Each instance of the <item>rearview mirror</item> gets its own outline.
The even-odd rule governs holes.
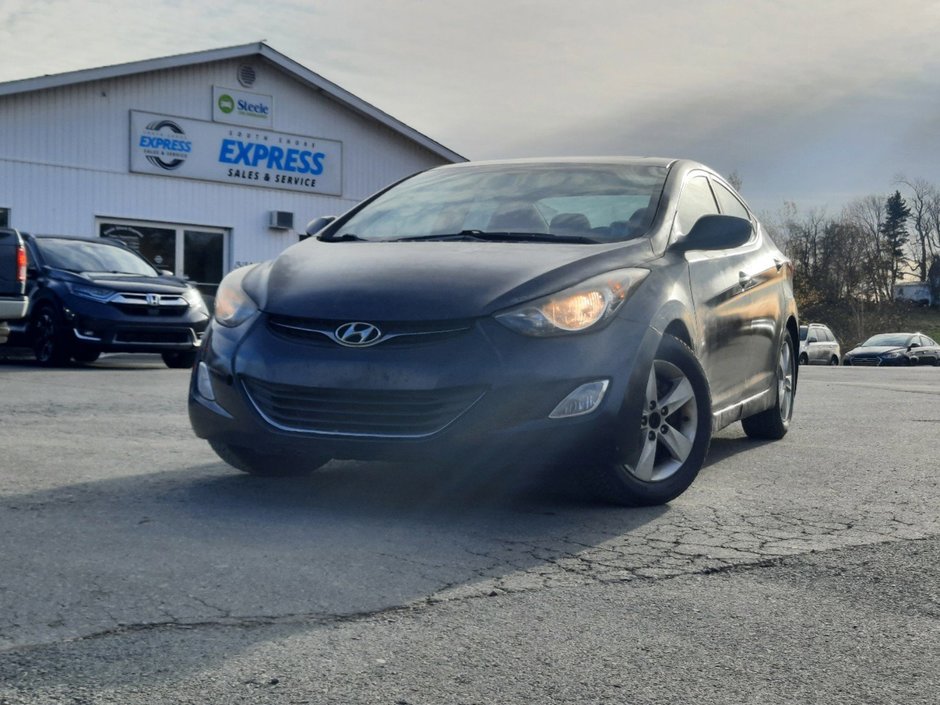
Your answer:
[[[698,219],[686,237],[677,244],[683,250],[719,250],[736,248],[747,242],[752,237],[753,229],[750,221],[746,219],[728,215],[705,215]]]
[[[316,218],[309,222],[306,229],[306,235],[310,237],[314,236],[330,224],[336,220],[336,216],[329,215],[331,216],[323,216]]]

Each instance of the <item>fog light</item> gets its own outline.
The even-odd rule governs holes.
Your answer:
[[[592,412],[600,404],[603,399],[609,384],[609,380],[601,380],[581,385],[560,402],[550,414],[548,418],[564,418],[582,415]]]
[[[197,370],[197,389],[200,395],[204,398],[211,401],[215,401],[214,392],[212,386],[210,373],[205,362],[199,362]]]

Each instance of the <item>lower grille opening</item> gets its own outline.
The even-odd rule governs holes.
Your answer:
[[[444,429],[476,403],[486,391],[483,387],[458,387],[430,390],[358,390],[294,386],[268,382],[242,376],[241,381],[250,400],[258,411],[270,423],[281,430],[329,435],[418,438],[432,435]]]

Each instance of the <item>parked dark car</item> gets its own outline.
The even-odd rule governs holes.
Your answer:
[[[186,282],[161,271],[125,245],[116,240],[23,235],[28,259],[26,290],[29,300],[28,317],[18,324],[11,324],[10,344],[31,347],[41,365],[62,365],[73,359],[82,362],[93,362],[103,352],[160,352],[166,365],[173,368],[191,367],[210,317],[199,291]]]
[[[940,345],[929,337],[920,333],[890,333],[873,336],[844,355],[843,365],[867,366],[940,365]]]
[[[25,288],[27,264],[26,253],[22,238],[17,230],[6,228],[0,228],[0,344],[6,343],[10,331],[8,321],[21,319],[27,314],[28,300],[25,294]]]
[[[401,181],[332,222],[320,219],[309,227],[317,234],[266,263],[233,271],[220,285],[214,317],[192,378],[189,406],[193,428],[228,464],[253,474],[283,475],[307,472],[334,458],[381,459],[437,458],[448,462],[561,464],[590,481],[606,499],[625,504],[659,504],[675,498],[689,486],[702,466],[713,431],[740,419],[751,437],[779,439],[787,432],[796,392],[798,327],[790,264],[725,180],[702,165],[687,161],[619,158],[464,163],[434,169]]]

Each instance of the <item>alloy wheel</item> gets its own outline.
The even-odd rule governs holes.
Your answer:
[[[781,348],[777,366],[778,400],[778,407],[781,417],[784,421],[789,420],[792,412],[793,394],[794,393],[792,355],[790,345],[785,343]]]
[[[50,361],[55,354],[56,338],[56,334],[55,321],[52,313],[47,307],[38,314],[35,325],[34,352],[37,360],[44,363]]]
[[[626,466],[626,470],[639,480],[650,482],[662,481],[674,475],[688,458],[692,450],[698,427],[698,411],[694,389],[686,375],[675,365],[664,360],[655,359],[647,382],[645,406],[640,425],[642,444],[640,456],[635,467]]]

